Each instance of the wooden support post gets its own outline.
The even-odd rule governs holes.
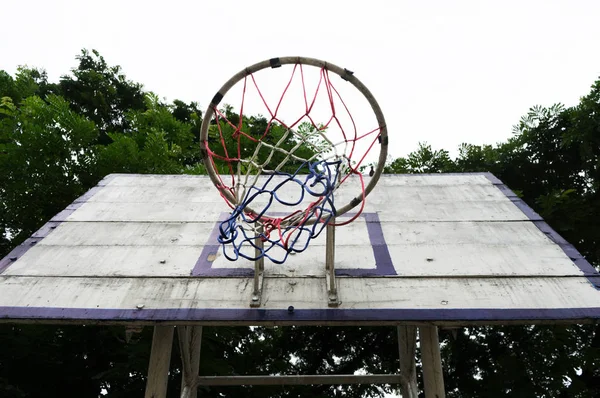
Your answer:
[[[398,326],[397,329],[399,352],[400,372],[402,397],[407,398],[418,398],[418,389],[415,358],[416,354],[416,344],[417,328],[414,326]]]
[[[202,335],[202,326],[178,326],[177,328],[180,351],[182,362],[182,373],[181,398],[197,398],[197,393],[200,360]]]
[[[425,398],[445,398],[445,393],[442,368],[438,332],[437,326],[421,326],[419,329],[421,355],[423,368]]]
[[[161,326],[157,325],[154,328],[153,338],[149,365],[148,376],[146,387],[145,398],[165,398],[166,396],[169,372],[174,330],[174,326]]]

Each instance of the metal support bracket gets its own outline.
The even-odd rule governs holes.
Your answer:
[[[254,270],[253,291],[251,300],[250,307],[256,308],[261,306],[262,302],[262,298],[264,275],[264,257],[262,252],[264,247],[264,243],[261,237],[263,231],[262,226],[257,230],[257,236],[255,239],[255,255],[256,257]]]
[[[327,298],[329,307],[338,307],[341,303],[338,294],[338,289],[335,274],[335,229],[335,218],[332,218],[326,227],[326,270]]]

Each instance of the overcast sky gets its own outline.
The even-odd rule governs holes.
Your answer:
[[[0,67],[13,74],[18,64],[45,68],[53,81],[76,65],[75,57],[82,48],[98,49],[110,64],[120,64],[128,77],[168,100],[196,101],[204,108],[218,88],[233,74],[248,65],[276,56],[297,55],[319,58],[352,70],[371,90],[383,109],[389,127],[391,155],[400,156],[414,150],[420,140],[455,153],[459,143],[490,144],[505,140],[511,135],[511,128],[530,107],[537,104],[548,106],[558,102],[574,105],[600,75],[600,53],[598,49],[600,1],[323,1],[160,1],[84,1],[33,0],[3,2],[2,35],[0,42]]]

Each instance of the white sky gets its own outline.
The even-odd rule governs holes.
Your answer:
[[[196,101],[204,108],[217,90],[229,77],[247,65],[276,56],[300,55],[322,59],[354,71],[376,97],[386,117],[390,136],[390,153],[394,156],[404,155],[417,148],[418,141],[426,141],[438,149],[448,149],[454,154],[459,143],[490,144],[506,140],[511,134],[511,128],[530,107],[537,104],[548,106],[556,102],[574,105],[600,75],[600,53],[598,49],[600,5],[599,1],[343,1],[174,1],[85,1],[31,0],[3,2],[2,35],[0,42],[0,68],[13,73],[19,64],[45,68],[53,81],[76,65],[75,57],[82,48],[97,49],[111,65],[120,64],[128,77],[168,100]]]

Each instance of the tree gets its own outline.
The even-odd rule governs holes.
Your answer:
[[[81,54],[77,57],[79,64],[77,68],[72,69],[72,75],[66,75],[62,76],[57,86],[53,89],[55,93],[63,96],[70,104],[73,110],[79,114],[84,115],[96,124],[100,133],[99,142],[106,145],[109,141],[108,132],[121,133],[130,128],[129,121],[126,117],[126,113],[130,111],[143,111],[146,107],[142,85],[128,80],[122,71],[120,66],[109,66],[103,57],[95,50],[90,51],[82,50]]]
[[[597,268],[600,264],[599,246],[600,238],[594,222],[600,216],[597,166],[599,158],[600,140],[592,133],[600,128],[600,119],[596,116],[600,106],[599,85],[596,81],[590,94],[582,99],[578,106],[566,109],[559,104],[549,108],[533,107],[514,128],[514,136],[505,143],[492,146],[463,145],[455,163],[458,171],[491,171],[517,193],[555,229],[582,252]],[[569,326],[489,327],[469,328],[458,334],[456,339],[446,339],[445,355],[450,362],[448,378],[457,389],[452,395],[457,397],[488,396],[502,396],[515,393],[525,396],[590,397],[600,395],[600,327],[588,325]]]
[[[3,255],[109,172],[156,173],[204,173],[198,162],[197,135],[202,116],[196,104],[176,100],[172,105],[161,102],[155,94],[143,92],[142,85],[128,80],[118,66],[109,66],[97,52],[81,52],[78,67],[55,84],[48,82],[44,71],[21,67],[14,77],[0,70],[0,242]],[[463,144],[456,159],[451,159],[447,150],[436,150],[424,143],[406,157],[391,160],[384,170],[391,173],[424,173],[490,171],[506,183],[595,265],[600,266],[600,230],[595,223],[600,217],[600,80],[576,107],[535,107],[517,123],[512,137],[504,143],[482,146]],[[446,380],[449,397],[555,396],[560,397],[600,397],[600,325],[577,325],[573,326],[534,326],[468,327],[454,332],[441,331]],[[148,328],[126,343],[123,327],[14,325],[0,324],[0,336],[4,349],[0,351],[0,397],[48,396],[98,396],[102,391],[109,397],[141,396],[144,388],[152,330]],[[202,375],[325,373],[351,373],[357,370],[385,373],[397,371],[397,346],[394,328],[291,327],[287,328],[206,328],[204,332]],[[382,389],[366,385],[345,387],[343,391],[336,386],[242,387],[202,389],[203,397],[286,397],[290,396],[345,397],[382,396]],[[258,116],[243,116],[242,125],[252,135],[260,135],[267,129],[268,120]],[[172,360],[170,394],[178,394],[181,365],[175,348]],[[279,140],[286,131],[275,123],[268,139]],[[222,111],[235,126],[241,120],[230,107]],[[225,123],[213,126],[212,134],[232,127]],[[241,144],[244,156],[251,156],[252,146]],[[36,368],[36,383],[31,383],[29,368]],[[226,145],[231,154],[236,143],[232,138]],[[292,137],[284,145],[289,149],[296,143]]]
[[[145,97],[146,111],[130,110],[125,115],[125,120],[130,127],[123,133],[112,132],[107,135],[113,141],[107,145],[99,147],[99,166],[101,176],[116,172],[131,173],[154,173],[159,174],[170,173],[175,174],[183,172],[186,164],[189,160],[194,158],[194,140],[188,123],[182,122],[175,118],[168,107],[160,103],[157,96],[148,92]]]
[[[30,236],[33,232],[97,181],[98,177],[94,173],[95,150],[93,146],[98,133],[94,123],[72,111],[64,99],[55,95],[49,95],[45,101],[35,95],[25,98],[19,107],[15,106],[10,99],[3,99],[0,111],[3,116],[0,120],[0,140],[2,147],[2,155],[0,159],[0,195],[2,199],[5,227],[5,233],[9,232],[15,242],[19,242]]]

